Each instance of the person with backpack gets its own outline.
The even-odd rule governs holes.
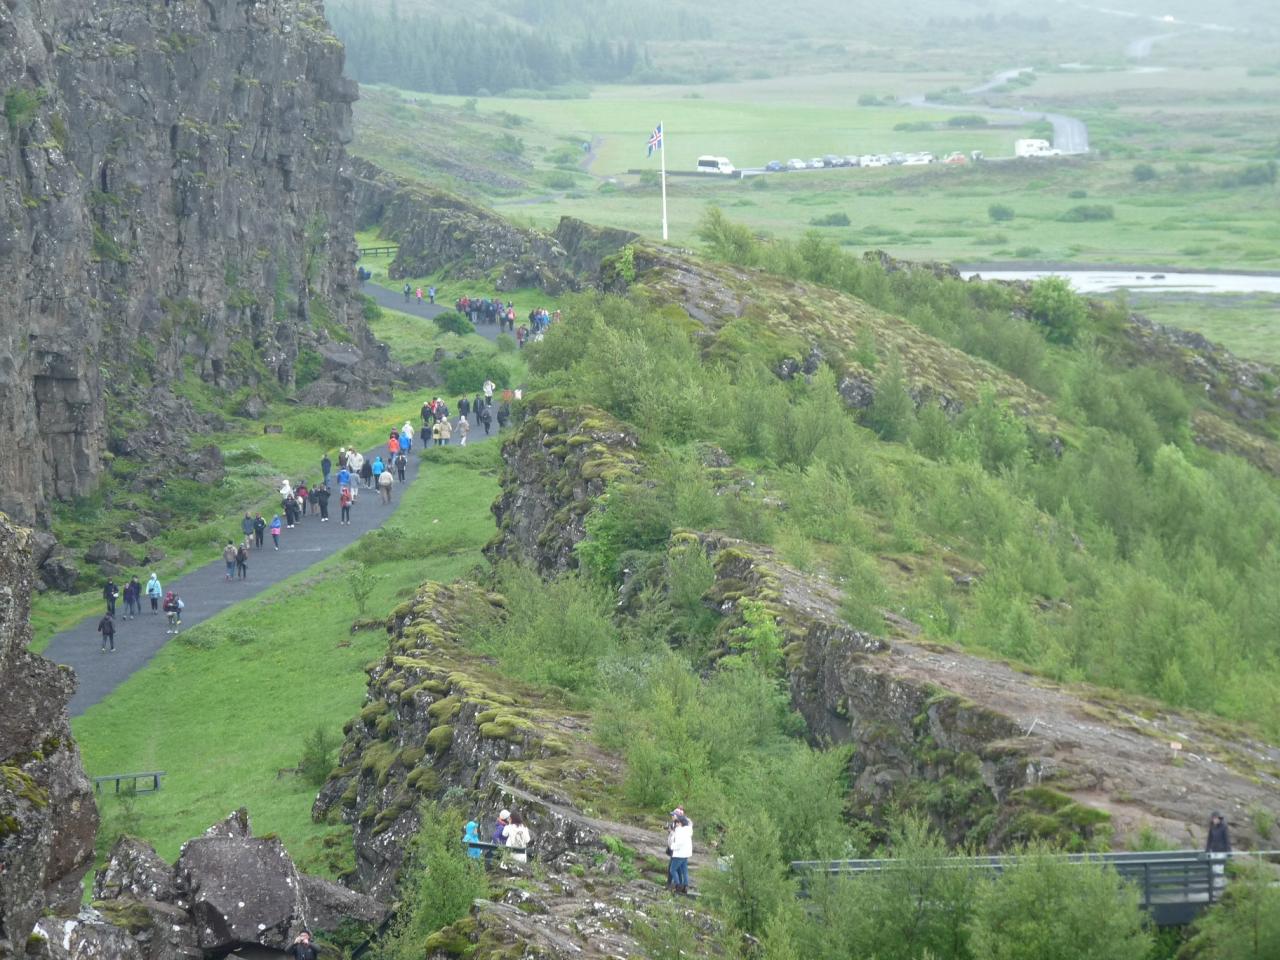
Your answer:
[[[682,808],[677,807],[671,814],[667,841],[670,859],[669,876],[669,888],[678,893],[688,894],[688,862],[692,855],[693,849],[692,841],[693,823],[686,815]]]
[[[371,477],[376,484],[381,476],[385,471],[385,465],[380,455],[376,455],[371,466]]]
[[[181,625],[181,615],[185,605],[175,592],[169,591],[164,598],[163,608],[166,614],[168,626],[165,634],[175,635],[179,632]]]
[[[276,513],[270,525],[270,531],[273,541],[274,549],[278,551],[282,526],[281,517]]]
[[[100,620],[97,626],[97,631],[102,635],[101,648],[101,652],[107,653],[109,648],[110,652],[114,652],[114,639],[115,629],[114,622],[111,612],[106,612]]]
[[[236,554],[236,570],[238,578],[243,580],[247,578],[247,565],[249,554],[249,541],[246,539],[238,548]]]
[[[255,516],[253,528],[255,547],[259,549],[263,548],[266,528],[266,522],[260,513]]]
[[[350,511],[353,500],[351,488],[348,486],[342,486],[340,492],[340,524],[349,525],[350,521]]]
[[[492,420],[489,408],[487,405],[481,410],[480,416],[480,420],[486,436],[490,434],[491,424]]]
[[[393,460],[400,453],[401,445],[399,431],[395,431],[389,436],[388,443],[388,448],[389,460]]]
[[[441,422],[438,420],[433,423],[431,430],[434,446],[438,447],[442,445]]]
[[[391,504],[391,494],[394,477],[390,469],[381,472],[378,477],[377,484],[382,504]]]
[[[504,402],[499,407],[497,413],[497,420],[500,431],[505,428],[510,417],[511,413],[510,407],[508,403]]]
[[[159,609],[159,601],[162,595],[162,587],[156,573],[152,572],[145,588],[145,592],[149,599],[151,611],[154,615],[158,615]]]
[[[113,579],[109,578],[103,588],[102,595],[106,603],[106,612],[114,617],[116,601],[119,595],[119,590]]]
[[[528,863],[527,849],[531,841],[531,834],[520,813],[516,812],[511,814],[511,821],[505,832],[505,846],[511,851],[510,856],[513,861],[520,863]]]
[[[228,542],[222,553],[225,566],[225,579],[228,583],[234,578],[237,558],[237,550],[232,541]]]

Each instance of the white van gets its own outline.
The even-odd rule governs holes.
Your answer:
[[[700,173],[707,173],[729,175],[736,173],[736,169],[726,157],[718,156],[700,156],[697,161],[696,171]]]

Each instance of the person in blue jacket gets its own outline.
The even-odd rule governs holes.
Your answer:
[[[379,454],[374,460],[371,468],[375,482],[385,470],[385,466]]]
[[[465,826],[464,834],[462,839],[466,850],[467,856],[473,859],[479,859],[482,854],[481,848],[473,845],[480,842],[478,834],[478,824],[473,820],[468,822]]]

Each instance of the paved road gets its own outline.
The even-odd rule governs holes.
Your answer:
[[[382,526],[398,509],[403,488],[396,484],[391,506],[381,504],[375,490],[360,491],[349,526],[339,524],[337,497],[330,499],[332,520],[324,524],[310,514],[292,529],[282,530],[280,551],[273,550],[268,533],[265,549],[251,552],[247,580],[227,582],[220,548],[211,551],[215,556],[212,562],[173,581],[163,582],[164,590],[175,590],[184,601],[183,630],[192,628],[237,603],[255,597],[269,587],[308,568],[355,541],[362,534]],[[144,611],[136,620],[123,620],[124,600],[117,601],[115,653],[102,654],[96,626],[101,612],[53,638],[42,655],[74,669],[80,684],[68,707],[71,716],[78,716],[113,692],[122,682],[145,665],[169,640],[164,613],[152,615],[144,597]],[[364,289],[383,305],[429,318],[446,308],[403,303],[403,296],[369,283]],[[417,406],[407,404],[403,415],[388,422],[388,430],[409,418],[418,430],[420,423]],[[413,483],[420,469],[417,455],[411,455],[406,476],[407,483]],[[488,438],[478,426],[470,434],[469,443],[482,442]],[[496,338],[497,328],[483,325],[477,331],[490,339]],[[237,522],[226,531],[237,543],[243,538]],[[318,448],[314,476],[318,478],[320,452]],[[420,449],[420,435],[415,436],[415,448]],[[147,571],[139,571],[144,586]],[[498,437],[496,423],[491,437]]]
[[[362,292],[374,298],[381,306],[408,314],[428,319],[453,308],[453,297],[449,298],[448,304],[438,303],[434,305],[427,302],[425,296],[420,305],[414,295],[406,302],[403,291],[394,291],[373,282],[366,282],[361,285]],[[476,326],[476,332],[490,340],[495,340],[499,332],[497,325],[482,323]]]

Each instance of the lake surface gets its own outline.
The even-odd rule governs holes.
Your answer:
[[[1168,271],[1146,272],[1086,269],[1038,270],[995,269],[983,270],[962,269],[961,273],[967,280],[977,275],[987,280],[1030,281],[1049,276],[1064,277],[1079,293],[1103,293],[1121,290],[1214,294],[1221,293],[1280,293],[1280,275],[1265,275]]]

